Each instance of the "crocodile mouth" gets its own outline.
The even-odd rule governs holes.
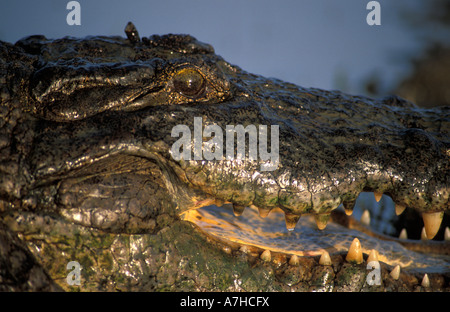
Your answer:
[[[366,260],[374,249],[378,260],[392,267],[398,266],[420,273],[448,273],[450,260],[450,246],[449,235],[450,215],[444,214],[439,230],[432,240],[424,238],[422,216],[413,209],[405,209],[401,214],[395,210],[395,205],[387,195],[376,200],[374,193],[362,192],[356,201],[351,213],[341,205],[330,214],[330,220],[325,222],[311,214],[303,214],[301,217],[287,214],[279,208],[270,209],[258,208],[254,206],[244,207],[203,195],[198,198],[189,194],[189,201],[196,203],[188,209],[178,213],[180,219],[193,225],[207,237],[218,243],[226,253],[237,255],[242,254],[268,262],[295,264],[299,258],[345,255],[352,253],[353,242],[357,239],[361,246],[360,251]],[[180,189],[188,193],[184,184],[165,167],[151,159],[126,153],[103,159],[60,178],[56,203],[62,207],[60,214],[69,221],[85,226],[97,228],[108,232],[138,234],[153,233],[158,230],[158,215],[166,213],[163,207],[157,209],[151,208],[165,202],[156,196],[158,190]],[[175,202],[183,201],[180,191],[168,191],[169,197]],[[137,229],[129,231],[131,226]]]
[[[297,224],[287,229],[285,213],[279,208],[272,209],[269,213],[252,206],[238,210],[233,208],[233,204],[227,203],[220,206],[210,205],[202,208],[186,210],[181,216],[183,220],[193,223],[207,235],[220,241],[229,247],[228,252],[243,252],[266,261],[289,261],[298,257],[317,257],[349,253],[355,238],[359,241],[362,253],[368,256],[374,250],[378,260],[392,267],[399,266],[413,271],[441,273],[447,272],[450,259],[449,216],[445,215],[439,230],[432,240],[427,239],[421,216],[414,209],[408,209],[397,216],[392,200],[387,196],[383,196],[381,201],[374,200],[374,193],[364,192],[357,199],[352,215],[341,206],[331,213],[330,221],[326,226],[317,222],[313,215],[302,215]]]
[[[141,276],[141,266],[137,272],[130,268],[137,262],[133,257],[141,258],[151,250],[162,250],[164,254],[146,259],[159,259],[168,265],[174,249],[169,248],[170,243],[160,245],[158,240],[174,227],[174,244],[183,244],[184,248],[205,248],[201,250],[188,250],[194,254],[204,255],[205,261],[209,261],[206,253],[219,251],[213,257],[218,257],[221,270],[223,261],[246,263],[253,268],[255,264],[288,270],[335,270],[355,262],[365,269],[375,250],[379,262],[393,272],[398,265],[402,270],[401,282],[413,275],[425,278],[425,274],[429,274],[432,281],[441,280],[441,274],[447,280],[450,260],[448,234],[449,216],[445,214],[439,231],[432,240],[416,239],[412,225],[419,224],[423,228],[422,216],[410,217],[416,211],[408,208],[398,217],[389,196],[385,196],[377,203],[372,193],[362,192],[356,201],[352,216],[348,216],[342,206],[332,211],[326,228],[312,215],[304,214],[294,225],[281,209],[259,209],[253,206],[244,207],[210,198],[204,192],[199,198],[165,166],[145,157],[126,153],[107,157],[42,184],[39,194],[49,194],[42,199],[42,204],[53,199],[58,208],[57,213],[40,213],[38,208],[29,207],[28,211],[18,215],[13,213],[4,219],[7,224],[23,236],[38,259],[51,259],[44,263],[56,277],[60,276],[54,269],[53,261],[73,257],[83,262],[84,253],[93,253],[97,263],[96,270],[113,274],[110,270],[110,261],[127,276]],[[186,199],[199,205],[181,212],[174,206],[187,203]],[[403,227],[402,218],[410,239],[395,238],[401,230],[394,225]],[[370,226],[366,220],[359,221],[365,209],[371,212]],[[145,241],[154,242],[157,247],[142,247]],[[130,259],[122,254],[127,250],[123,244],[129,244]],[[361,247],[355,253],[354,243],[357,238]],[[199,236],[201,243],[190,245],[189,240],[197,241]],[[178,265],[182,265],[185,258],[181,257]],[[52,237],[46,241],[44,233]],[[112,254],[120,260],[110,259]],[[140,243],[132,244],[133,239]],[[189,195],[183,199],[182,194]],[[180,231],[181,223],[184,230]]]
[[[295,215],[287,214],[279,208],[270,209],[258,208],[252,205],[246,207],[203,196],[199,198],[189,196],[194,205],[179,214],[180,219],[194,224],[201,232],[222,244],[228,252],[242,252],[267,259],[270,253],[270,261],[283,258],[286,262],[293,257],[316,257],[326,253],[331,256],[348,252],[355,238],[359,240],[362,253],[368,255],[375,249],[379,260],[389,265],[426,272],[447,272],[450,261],[450,242],[449,234],[450,216],[445,213],[437,232],[432,240],[427,239],[421,215],[413,209],[396,210],[393,202],[387,194],[379,197],[373,193],[362,192],[351,211],[340,206],[330,214],[330,220],[323,220],[312,214]],[[153,160],[126,154],[105,159],[78,170],[65,178],[59,185],[58,203],[66,207],[61,213],[73,222],[99,228],[107,231],[121,232],[131,224],[139,228],[136,233],[143,233],[154,230],[151,220],[156,218],[157,211],[150,210],[148,199],[155,195],[148,190],[162,188],[177,189],[177,185],[186,192],[185,187],[167,168],[163,168]],[[176,202],[182,200],[179,192],[175,191],[172,197]],[[151,183],[149,177],[160,177]],[[118,225],[120,220],[126,218],[123,225]],[[121,212],[117,213],[116,207],[123,207]],[[86,170],[93,175],[83,175]],[[99,209],[91,207],[104,207]]]

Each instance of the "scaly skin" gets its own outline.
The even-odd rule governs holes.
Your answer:
[[[250,74],[216,56],[212,47],[189,36],[153,36],[141,40],[130,24],[126,31],[129,38],[111,37],[49,40],[41,36],[25,38],[14,45],[0,41],[1,102],[0,107],[0,205],[2,232],[0,243],[0,290],[39,290],[58,289],[52,279],[65,289],[66,263],[78,260],[84,268],[81,290],[319,290],[348,291],[373,290],[393,291],[417,289],[421,279],[413,273],[405,274],[397,281],[390,279],[383,263],[383,284],[375,287],[365,284],[366,266],[346,263],[342,254],[332,255],[333,266],[319,266],[316,258],[301,258],[300,265],[289,265],[289,254],[275,254],[274,261],[266,262],[257,256],[262,250],[252,249],[245,254],[235,244],[219,241],[180,217],[181,213],[213,203],[230,202],[237,207],[253,205],[267,211],[279,206],[291,220],[306,212],[325,217],[342,203],[350,210],[361,191],[373,191],[390,195],[395,203],[414,209],[421,213],[449,211],[450,159],[450,108],[421,109],[395,96],[380,100],[315,89],[307,89],[287,83]],[[275,171],[261,171],[262,161],[210,160],[175,161],[169,150],[178,138],[170,136],[174,127],[182,124],[194,130],[194,117],[202,117],[202,125],[218,125],[225,134],[226,125],[279,125],[279,164]],[[10,242],[23,239],[35,257],[11,258]],[[431,275],[432,287],[445,290],[448,285],[448,273]],[[37,282],[29,272],[42,267],[50,273]],[[186,78],[193,78],[191,87],[182,86]],[[23,245],[14,244],[23,253],[30,254]]]

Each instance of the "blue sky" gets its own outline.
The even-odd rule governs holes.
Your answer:
[[[14,42],[27,35],[42,34],[49,38],[56,38],[65,36],[110,35],[125,36],[123,29],[128,21],[133,21],[141,36],[170,33],[189,33],[201,41],[212,44],[218,55],[250,72],[289,81],[302,86],[329,89],[340,89],[353,93],[363,93],[361,86],[370,74],[377,73],[386,89],[393,85],[398,76],[407,72],[406,60],[420,51],[421,43],[416,36],[399,18],[399,9],[420,5],[421,1],[407,0],[380,0],[381,10],[381,26],[369,26],[366,22],[368,0],[347,0],[343,1],[325,0],[237,1],[195,0],[133,1],[79,0],[81,7],[81,26],[70,26],[66,24],[67,0],[8,1],[2,0],[0,15],[0,40]]]

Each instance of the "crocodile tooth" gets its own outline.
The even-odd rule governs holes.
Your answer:
[[[445,229],[444,236],[444,240],[446,241],[450,241],[450,231],[449,227],[446,227]]]
[[[241,216],[243,213],[245,209],[245,206],[241,205],[233,204],[233,212],[235,216]]]
[[[244,245],[240,247],[239,250],[244,253],[246,254],[250,253],[250,248],[249,250],[248,246]]]
[[[329,254],[328,252],[324,250],[319,260],[319,264],[324,266],[328,266],[332,265],[331,259]]]
[[[231,247],[227,246],[223,246],[225,247],[222,247],[222,249],[225,253],[230,254],[232,253],[232,251]]]
[[[430,283],[429,278],[427,274],[425,274],[422,280],[421,285],[421,286],[426,288],[430,287]]]
[[[289,264],[293,266],[298,266],[299,264],[299,259],[297,255],[292,255],[289,261]]]
[[[352,215],[355,203],[355,201],[343,201],[342,204],[343,204],[346,215],[350,216]]]
[[[401,270],[400,265],[397,265],[390,273],[390,275],[394,280],[398,280],[400,276],[400,272]]]
[[[367,259],[367,263],[369,263],[373,261],[378,261],[378,252],[374,249],[372,249],[369,254],[368,258]]]
[[[285,215],[286,227],[288,231],[293,231],[300,218],[300,215],[297,215],[289,213],[285,213]]]
[[[267,217],[271,210],[272,209],[267,208],[257,207],[255,205],[251,205],[249,206],[258,210],[259,214],[260,217],[265,218]]]
[[[421,240],[428,240],[428,238],[426,232],[425,227],[423,227],[421,233]]]
[[[397,216],[401,215],[406,208],[406,206],[397,204],[395,204],[395,212]]]
[[[353,212],[353,209],[345,209],[345,213],[347,216],[351,216]]]
[[[434,212],[430,213],[422,213],[422,216],[425,228],[427,239],[432,239],[436,234],[438,232],[443,218],[444,212]]]
[[[363,257],[361,245],[359,240],[357,239],[359,238],[355,238],[351,244],[348,253],[346,257],[346,261],[358,264],[361,264],[363,261]]]
[[[400,233],[399,235],[399,239],[406,239],[404,240],[408,239],[407,234],[406,228],[403,228]]]
[[[268,250],[263,250],[265,251],[261,253],[260,257],[263,261],[270,262],[271,260],[271,254],[270,250],[266,249]]]
[[[374,196],[377,203],[378,202],[381,200],[383,193],[378,192],[374,192]]]
[[[365,225],[368,226],[370,225],[370,212],[368,210],[364,210],[364,211],[360,219],[360,222]]]
[[[319,230],[321,230],[325,229],[330,217],[330,214],[328,213],[326,214],[318,214],[314,216],[315,218],[316,223]]]

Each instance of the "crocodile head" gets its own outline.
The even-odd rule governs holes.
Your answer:
[[[0,231],[6,244],[0,245],[4,270],[0,272],[7,289],[43,289],[55,281],[64,289],[72,289],[65,281],[67,262],[78,261],[83,268],[81,289],[174,290],[339,290],[360,290],[366,287],[387,290],[413,289],[430,286],[426,281],[420,286],[424,273],[429,273],[434,288],[448,288],[448,242],[400,240],[377,234],[349,217],[361,192],[373,192],[376,199],[392,200],[398,215],[404,210],[423,218],[425,236],[430,239],[447,226],[440,226],[450,204],[450,108],[422,109],[398,97],[376,99],[298,86],[275,79],[254,75],[226,62],[211,47],[188,35],[170,35],[141,38],[131,23],[126,29],[127,37],[96,37],[49,40],[42,36],[27,37],[14,44],[1,43],[1,130]],[[382,282],[374,285],[367,280],[368,273],[365,262],[371,250],[376,250],[381,266]],[[364,252],[354,257],[346,252],[356,236]],[[431,248],[432,253],[422,254],[408,251],[404,246],[411,246],[417,250]],[[7,256],[13,249],[26,255],[18,260]],[[30,268],[42,267],[44,273],[36,277]],[[400,276],[390,273],[397,264],[403,270]]]

